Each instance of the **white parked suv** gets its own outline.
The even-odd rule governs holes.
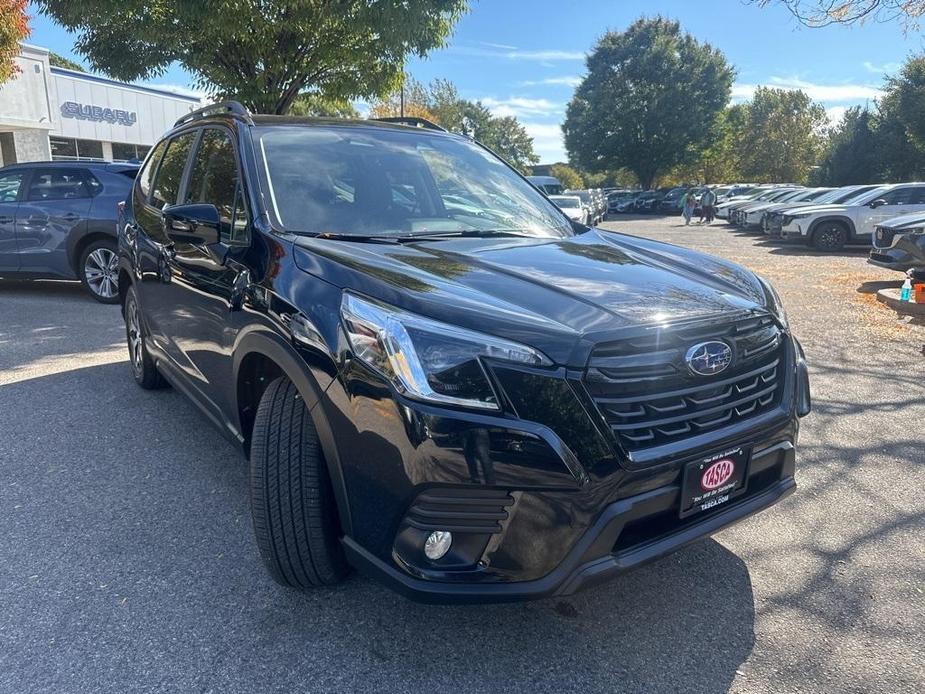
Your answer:
[[[555,195],[549,195],[549,199],[567,215],[572,220],[584,225],[588,225],[590,221],[590,217],[589,213],[582,204],[581,200],[578,196]]]
[[[846,244],[870,244],[871,235],[878,223],[897,216],[925,210],[925,183],[903,183],[882,186],[842,204],[813,205],[797,209],[782,220],[781,234],[786,239],[803,241],[819,250],[828,251],[840,250]]]

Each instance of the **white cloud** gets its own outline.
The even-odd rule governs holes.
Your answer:
[[[793,77],[785,77],[771,76],[766,86],[784,89],[803,90],[813,101],[830,102],[846,102],[879,99],[882,95],[882,91],[878,87],[861,84],[819,84]],[[750,99],[759,85],[744,83],[735,83],[732,88],[732,97],[736,100]]]
[[[826,109],[826,113],[831,125],[837,125],[840,121],[849,107],[843,106],[833,106]]]
[[[493,48],[510,51],[514,51],[519,50],[517,46],[489,42],[479,41],[479,42],[481,45],[486,46]]]
[[[206,92],[185,86],[181,85],[172,84],[142,83],[143,85],[177,94],[183,96],[188,96],[197,98],[204,104],[210,101]]]
[[[516,49],[490,49],[462,46],[452,46],[446,49],[448,52],[477,57],[483,57],[499,59],[533,61],[550,63],[560,61],[577,61],[584,60],[586,54],[582,51],[575,51],[555,49],[522,50]]]
[[[865,60],[863,64],[864,68],[869,72],[880,75],[898,72],[902,66],[899,62],[889,62],[878,65]]]
[[[492,97],[484,97],[479,100],[485,106],[491,110],[494,115],[502,117],[513,116],[521,119],[525,117],[551,117],[563,112],[563,105],[544,98],[514,97],[509,97],[505,99],[499,99]]]
[[[523,81],[519,83],[522,86],[551,85],[558,86],[576,87],[581,83],[583,78],[579,76],[561,76],[559,77],[551,77],[538,80],[533,80]]]
[[[567,160],[563,140],[562,130],[560,124],[549,124],[529,122],[523,122],[524,128],[534,141],[534,150],[540,158],[540,163],[553,163]]]

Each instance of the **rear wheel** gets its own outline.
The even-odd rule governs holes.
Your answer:
[[[257,543],[266,567],[275,580],[283,585],[300,589],[335,584],[341,581],[349,570],[341,545],[336,505],[326,465],[320,450],[317,434],[308,411],[295,386],[284,377],[271,382],[262,397],[256,413],[251,447],[250,492],[253,522]]]
[[[78,271],[79,277],[84,286],[94,299],[102,303],[111,304],[119,303],[118,278],[118,256],[115,242],[107,238],[93,240],[83,249],[78,262]]]
[[[812,240],[812,245],[818,250],[827,252],[841,250],[847,242],[848,238],[848,228],[841,222],[834,221],[832,222],[823,222],[817,226],[813,233]]]
[[[165,387],[166,382],[158,371],[156,366],[148,351],[144,341],[145,335],[134,286],[129,288],[126,294],[125,313],[126,335],[131,367],[134,379],[143,389],[155,389]]]

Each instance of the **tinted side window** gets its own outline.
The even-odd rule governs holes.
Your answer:
[[[195,136],[195,132],[189,132],[178,136],[169,141],[152,186],[151,204],[159,209],[163,209],[167,205],[176,204],[183,174]]]
[[[890,191],[881,197],[886,201],[886,205],[901,205],[908,204],[912,192],[912,188],[899,188]]]
[[[241,189],[234,149],[230,136],[226,131],[214,128],[204,130],[192,165],[192,169],[184,199],[184,203],[211,203],[217,207],[221,220],[221,232],[222,240],[229,244],[246,240],[246,228],[247,222],[242,205]]]
[[[137,178],[137,188],[136,195],[141,198],[140,202],[146,202],[150,191],[150,186],[154,171],[156,171],[159,162],[163,153],[166,144],[162,142],[157,145],[153,154],[147,161]]]
[[[920,205],[925,204],[925,186],[914,186],[909,189],[909,196],[907,204]]]
[[[81,170],[59,169],[52,170],[38,170],[34,172],[27,193],[27,200],[35,202],[85,198],[91,197],[92,192],[86,180],[86,175]]]
[[[16,202],[23,179],[24,175],[22,172],[14,172],[0,175],[0,203]]]

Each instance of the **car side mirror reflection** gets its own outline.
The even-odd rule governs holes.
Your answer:
[[[869,203],[869,207],[873,208],[877,208],[879,207],[887,204],[887,200],[880,198],[882,199],[876,199]]]
[[[206,246],[220,242],[220,219],[217,207],[212,204],[203,204],[198,203],[176,205],[163,209],[163,223],[165,233],[169,239],[175,242]]]

